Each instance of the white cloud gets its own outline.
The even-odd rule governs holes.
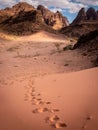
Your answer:
[[[98,0],[76,0],[76,2],[80,2],[86,5],[98,6]]]
[[[71,13],[75,13],[79,11],[82,7],[86,7],[91,4],[92,5],[98,5],[98,0],[88,0],[90,1],[84,0],[0,0],[0,7],[12,6],[12,5],[17,3],[18,2],[26,2],[36,7],[37,5],[41,4],[47,7],[51,7],[51,6],[55,8],[51,10],[56,11],[57,8],[60,12],[61,10],[65,8],[66,9]]]
[[[16,0],[0,0],[0,7],[4,7],[11,6],[15,4],[16,4]]]
[[[17,0],[20,2],[26,2],[36,7],[39,3],[39,1],[35,0]]]
[[[55,13],[55,12],[59,11],[60,12],[64,11],[60,8],[54,8],[50,9],[50,10]]]
[[[37,0],[37,4],[41,4],[45,6],[52,7],[50,6],[54,7],[54,11],[53,9],[54,12],[57,8],[61,11],[62,8],[64,8],[68,9],[70,13],[75,13],[79,11],[82,7],[86,7],[84,4],[72,2],[69,0],[55,0],[57,1],[53,0]],[[31,0],[33,1],[35,0]]]

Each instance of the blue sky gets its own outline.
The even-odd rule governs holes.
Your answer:
[[[40,4],[43,5],[48,8],[52,10],[50,11],[56,12],[58,10],[64,15],[68,18],[69,22],[72,22],[73,20],[76,16],[79,10],[83,7],[85,7],[87,10],[87,8],[92,6],[93,7],[96,9],[98,9],[98,0],[0,0],[0,9],[7,7],[10,7],[14,5],[19,2],[26,2],[36,7]]]

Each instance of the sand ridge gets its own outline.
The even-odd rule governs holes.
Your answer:
[[[77,50],[73,50],[63,51],[63,47],[67,45],[69,41],[68,39],[62,38],[62,36],[58,37],[51,34],[44,33],[40,33],[35,36],[16,38],[16,40],[6,40],[0,39],[0,107],[0,130],[41,130],[39,129],[48,130],[56,129],[79,130],[83,129],[90,130],[97,130],[98,126],[98,111],[97,113],[98,105],[97,99],[98,97],[98,87],[97,89],[98,83],[97,78],[98,72],[98,68],[89,69],[93,67],[92,59],[90,57],[81,55],[84,53]],[[43,37],[41,41],[39,40]],[[38,41],[35,39],[38,38]]]
[[[47,123],[52,127],[57,128],[61,128],[66,127],[68,126],[64,123],[60,121],[60,117],[57,116],[57,114],[60,110],[56,108],[52,108],[52,103],[49,101],[45,101],[41,98],[41,94],[40,93],[36,93],[35,86],[34,88],[31,82],[31,86],[29,83],[29,86],[26,91],[25,97],[25,101],[31,101],[31,104],[36,106],[36,108],[32,110],[33,115],[34,114],[38,114],[42,113],[41,114],[45,112],[49,113],[48,114],[48,116],[44,119],[46,123]]]

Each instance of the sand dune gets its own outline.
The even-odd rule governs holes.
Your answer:
[[[77,50],[73,50],[63,51],[63,47],[69,43],[70,39],[66,39],[61,34],[60,36],[43,32],[28,36],[17,37],[14,39],[4,40],[4,38],[0,39],[0,130],[50,130],[54,129],[79,130],[83,129],[90,130],[97,130],[98,126],[98,104],[97,100],[98,96],[98,87],[97,89],[98,83],[97,78],[98,72],[98,68],[89,69],[94,67],[91,61],[90,57],[83,56],[82,52]]]
[[[23,40],[26,39],[26,41],[31,41],[44,42],[42,41],[51,42],[65,42],[66,40],[64,35],[62,34],[58,34],[60,35],[50,33],[43,31],[36,33],[32,35],[27,36],[23,36],[20,38],[19,36],[19,40],[25,41]]]
[[[98,100],[97,102],[98,96],[98,90],[97,86],[98,86],[97,76],[98,72],[98,67],[93,69],[67,74],[55,74],[53,75],[30,79],[30,81],[27,80],[29,79],[25,79],[25,81],[19,82],[20,78],[17,79],[17,81],[14,81],[13,85],[10,85],[3,87],[1,85],[0,90],[0,130],[30,130],[34,129],[38,130],[42,129],[47,130],[51,130],[54,128],[58,128],[70,130],[74,129],[75,130],[79,130],[83,129],[90,130],[97,130],[98,126]]]

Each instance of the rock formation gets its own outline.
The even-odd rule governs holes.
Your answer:
[[[86,11],[85,10],[83,7],[79,12],[77,16],[74,20],[70,25],[70,26],[62,28],[60,31],[62,33],[66,35],[71,37],[75,37],[78,38],[84,34],[86,34],[97,29],[98,29],[98,9],[97,11],[93,8],[92,7],[90,8]]]
[[[55,13],[52,12],[43,6],[41,5],[39,5],[37,9],[41,11],[43,17],[46,24],[52,27],[53,29],[58,30],[62,28],[63,27],[65,27],[69,25],[69,23],[66,17],[65,17],[58,11]]]
[[[77,24],[86,20],[86,15],[85,8],[82,8],[79,12],[77,16],[73,22],[72,21],[72,25],[73,25]]]
[[[82,54],[84,56],[88,56],[91,60],[92,58],[91,63],[92,61],[93,65],[98,67],[98,30],[94,30],[96,31],[92,31],[87,34],[80,36],[80,37],[77,42],[74,46],[73,50],[74,49],[79,49],[79,50]]]
[[[3,10],[0,10],[0,30],[2,30],[9,33],[14,33],[19,35],[22,34],[27,34],[39,31],[39,30],[43,30],[52,32],[56,32],[54,31],[60,29],[63,27],[67,26],[68,24],[68,20],[59,12],[54,13],[47,9],[43,6],[39,5],[37,9],[25,2],[19,2],[19,3],[15,5],[11,8],[7,8]]]
[[[87,35],[82,35],[78,40],[77,44],[75,44],[74,48],[81,48],[86,46],[90,46],[92,49],[92,47],[96,47],[98,50],[98,30],[94,30],[96,31],[90,31],[92,32],[85,34]],[[96,43],[95,45],[93,44]]]
[[[97,20],[98,22],[98,9],[97,12],[94,8],[90,7],[86,12],[85,9],[86,8],[82,8],[79,12],[77,16],[74,21],[73,21],[71,25],[82,24],[80,23],[87,22],[92,22]]]

